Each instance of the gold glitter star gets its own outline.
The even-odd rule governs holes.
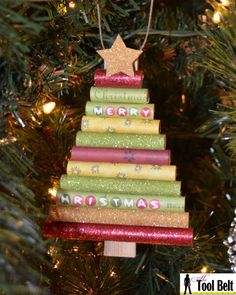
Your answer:
[[[137,59],[142,52],[142,50],[137,50],[126,47],[120,35],[118,35],[115,41],[110,49],[99,50],[97,51],[100,56],[104,59],[107,64],[106,74],[109,76],[121,72],[129,76],[134,76],[134,72],[133,65],[134,61],[137,60]]]

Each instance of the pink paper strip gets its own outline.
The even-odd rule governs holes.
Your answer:
[[[78,161],[101,162],[124,163],[144,164],[161,165],[170,165],[170,150],[154,150],[132,149],[110,148],[106,148],[84,147],[74,146],[71,151],[71,161]]]

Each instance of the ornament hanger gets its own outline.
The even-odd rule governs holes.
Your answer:
[[[151,23],[153,8],[154,0],[151,0],[150,3],[149,16],[148,20],[148,24],[146,32],[144,41],[139,50],[143,50],[144,46],[146,45],[147,39],[149,35]],[[99,32],[100,42],[103,49],[105,49],[104,43],[103,40],[102,30],[101,21],[101,15],[99,3],[97,0],[97,14],[98,20]]]

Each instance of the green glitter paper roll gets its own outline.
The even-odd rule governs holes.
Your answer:
[[[149,98],[148,89],[144,88],[125,88],[103,87],[91,87],[90,90],[90,100],[92,101],[107,102],[112,102],[133,103],[147,103],[149,102]]]
[[[90,191],[108,193],[115,193],[132,194],[155,195],[160,196],[166,194],[166,195],[179,196],[181,195],[181,182],[177,181],[165,181],[147,180],[125,179],[106,178],[94,177],[88,177],[74,176],[62,175],[60,181],[60,187],[65,190],[82,191]]]
[[[161,134],[155,135],[130,134],[122,134],[106,133],[84,132],[78,131],[76,137],[76,146],[101,147],[126,148],[137,149],[160,150],[164,150],[166,145],[166,139],[165,135]]]
[[[138,119],[148,119],[150,120],[154,118],[154,108],[155,108],[154,104],[130,104],[114,103],[92,102],[88,101],[85,108],[85,112],[87,116],[105,117],[116,118],[125,118],[125,119],[129,118]]]
[[[133,209],[138,210],[153,211],[157,212],[162,211],[183,212],[185,208],[185,197],[181,196],[168,196],[170,195],[152,196],[148,195],[144,197],[143,195],[138,195],[111,193],[86,192],[78,191],[62,190],[57,191],[57,196],[56,200],[57,204],[69,205],[70,206],[95,207],[99,207],[121,209]]]

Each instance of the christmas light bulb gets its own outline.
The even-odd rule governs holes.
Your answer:
[[[203,266],[201,270],[201,273],[207,273],[208,269],[207,266]]]
[[[212,21],[216,24],[220,23],[221,21],[221,17],[220,13],[216,11],[213,16],[212,19]]]
[[[221,0],[222,5],[224,6],[228,6],[230,4],[228,0]]]
[[[57,193],[57,189],[55,188],[49,188],[48,191],[48,193],[55,197],[56,197]]]
[[[72,1],[70,2],[69,3],[69,7],[73,9],[74,9],[76,4],[74,4],[76,3]]]
[[[49,103],[45,103],[42,108],[43,108],[43,112],[46,114],[50,114],[54,109],[56,107],[56,103],[54,102],[47,102]]]

